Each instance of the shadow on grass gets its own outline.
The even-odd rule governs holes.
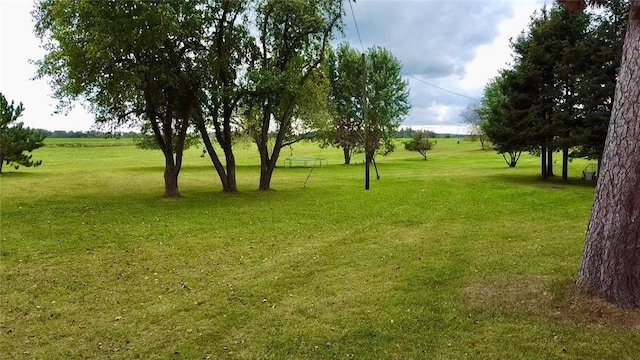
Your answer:
[[[20,178],[33,177],[43,176],[42,175],[41,173],[33,172],[17,171],[19,170],[13,171],[9,171],[3,170],[3,171],[0,175],[0,179]]]
[[[504,173],[500,174],[491,174],[486,177],[491,178],[504,182],[508,182],[520,185],[533,186],[543,188],[548,188],[561,189],[577,187],[584,188],[591,188],[595,189],[596,183],[595,181],[586,181],[576,178],[570,178],[566,181],[563,181],[561,176],[555,176],[544,180],[540,175],[522,174],[523,173],[514,174],[507,174]]]

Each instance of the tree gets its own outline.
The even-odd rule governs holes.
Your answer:
[[[582,106],[579,123],[576,127],[577,146],[572,147],[570,157],[585,157],[589,159],[596,159],[599,165],[601,162],[614,99],[617,75],[619,71],[626,28],[628,23],[628,15],[629,5],[628,0],[614,0],[609,2],[604,10],[597,15],[593,15],[594,22],[584,45],[584,52],[588,58],[581,81],[577,83],[577,93],[587,95],[581,97]]]
[[[576,285],[589,289],[613,304],[623,307],[640,307],[640,216],[640,161],[640,144],[637,140],[640,136],[640,109],[637,105],[640,101],[640,59],[637,55],[640,51],[640,0],[631,0],[630,5],[629,22],[624,43],[622,59],[613,102],[613,108],[594,203],[586,237],[585,248],[577,280]],[[561,2],[571,9],[580,10],[587,4],[583,1],[571,1],[565,0]],[[590,4],[605,4],[605,1],[589,1]]]
[[[347,43],[341,43],[335,52],[330,51],[328,58],[329,79],[331,87],[329,99],[331,107],[332,121],[323,129],[319,136],[325,144],[343,149],[344,164],[350,164],[352,154],[363,151],[364,137],[364,126],[362,112],[362,91],[363,65],[361,59],[361,54]]]
[[[517,70],[504,70],[501,75],[491,80],[484,90],[484,94],[481,100],[481,104],[478,109],[478,114],[481,119],[480,125],[483,131],[492,143],[494,148],[503,158],[508,167],[515,167],[521,155],[529,146],[529,141],[524,130],[528,125],[522,111],[519,110],[521,102],[527,102],[527,97],[520,96],[515,92],[509,90],[518,79]]]
[[[554,84],[556,91],[551,119],[554,134],[551,148],[562,150],[562,180],[568,180],[568,170],[569,150],[579,145],[581,139],[580,134],[584,116],[584,103],[592,94],[580,91],[580,84],[594,80],[585,73],[591,59],[587,51],[586,43],[590,36],[589,29],[592,18],[588,15],[571,13],[558,5],[551,9],[549,19],[546,25],[546,41],[552,43],[550,47],[553,53],[551,58],[555,65],[555,77]]]
[[[246,66],[247,61],[256,50],[244,21],[238,21],[247,19],[248,1],[232,0],[234,1],[216,1],[209,4],[209,10],[206,14],[210,24],[210,29],[204,38],[203,46],[210,50],[201,54],[201,72],[209,76],[203,76],[203,88],[200,94],[200,106],[195,117],[195,125],[200,134],[208,154],[218,174],[225,192],[237,192],[235,161],[233,150],[234,135],[237,131],[237,125],[235,119],[240,101],[245,94],[242,82],[242,75],[240,69]],[[211,131],[223,151],[225,160],[223,165],[214,147],[210,135]]]
[[[435,143],[429,140],[427,136],[422,132],[418,132],[412,139],[404,143],[405,149],[409,151],[415,151],[419,153],[423,156],[424,160],[427,160],[427,151],[431,150]]]
[[[324,65],[327,50],[334,31],[340,28],[342,16],[342,0],[299,0],[293,1],[261,0],[256,9],[257,48],[259,51],[249,65],[247,77],[249,90],[245,105],[244,127],[254,139],[260,155],[260,178],[259,189],[268,190],[282,148],[296,142],[310,137],[318,122],[324,121],[327,116],[326,102],[328,87]],[[275,131],[275,138],[271,143],[269,135],[270,131]]]
[[[411,107],[408,99],[409,95],[409,87],[408,82],[402,79],[402,66],[399,60],[387,49],[379,47],[373,47],[368,50],[366,56],[367,82],[365,128],[365,142],[364,146],[365,154],[375,163],[375,154],[380,153],[385,155],[393,151],[394,147],[392,137],[398,129]]]
[[[363,65],[362,54],[345,43],[339,45],[334,57],[329,58],[334,62],[329,64],[331,89],[330,101],[333,109],[333,120],[329,125],[329,129],[323,133],[326,142],[332,145],[343,149],[345,164],[349,164],[351,156],[355,151],[366,151],[374,163],[376,153],[387,154],[394,150],[392,140],[410,108],[408,97],[408,83],[402,78],[400,61],[386,49],[378,47],[369,48],[364,56],[365,60]],[[366,69],[366,89],[367,119],[363,113],[364,69]],[[368,137],[368,147],[364,140]]]
[[[480,107],[480,105],[476,103],[470,103],[460,114],[463,123],[466,124],[469,135],[471,141],[479,141],[481,145],[481,149],[485,151],[485,145],[487,138],[482,128],[481,120],[482,120],[478,112]]]
[[[541,11],[532,16],[528,32],[522,34],[511,44],[516,56],[517,81],[512,82],[509,92],[515,92],[521,99],[519,109],[524,111],[524,115],[528,124],[525,128],[528,133],[529,149],[532,153],[541,156],[541,174],[544,179],[553,176],[553,142],[555,129],[552,119],[555,102],[558,92],[555,82],[555,67],[557,63],[557,42],[551,41],[553,29],[549,26],[551,12],[544,6]]]
[[[32,160],[31,152],[43,146],[43,142],[46,136],[42,133],[23,126],[22,122],[15,122],[22,114],[24,107],[22,103],[16,106],[13,101],[9,104],[4,95],[0,92],[0,175],[2,172],[3,165],[12,165],[17,169],[21,166],[29,167],[41,165],[42,160]]]
[[[56,95],[64,105],[78,98],[89,103],[99,122],[107,122],[115,124],[148,124],[165,158],[165,197],[179,197],[178,178],[181,168],[185,140],[195,112],[199,106],[199,91],[202,84],[197,62],[199,52],[206,51],[201,42],[207,26],[205,13],[208,1],[179,1],[111,2],[84,0],[39,0],[35,8],[36,33],[42,40],[47,54],[38,63],[38,76],[49,78]]]

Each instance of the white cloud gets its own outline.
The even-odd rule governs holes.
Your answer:
[[[544,2],[532,0],[524,0],[513,3],[514,9],[514,13],[513,17],[504,21],[499,24],[499,34],[491,44],[483,45],[477,48],[475,58],[465,66],[465,76],[460,80],[460,87],[467,92],[476,92],[483,89],[490,79],[497,75],[500,69],[507,67],[507,63],[511,61],[511,52],[509,41],[511,38],[515,38],[526,28],[530,18],[534,11],[541,8]]]
[[[456,1],[434,0],[415,1],[379,0],[375,1],[357,1],[356,10],[365,46],[380,45],[389,47],[405,66],[405,70],[431,83],[468,96],[480,98],[483,86],[511,59],[508,39],[526,28],[532,11],[542,6],[542,0],[497,0],[483,1],[466,0]],[[67,115],[53,114],[57,101],[51,95],[52,91],[45,80],[32,80],[37,68],[28,61],[40,59],[44,53],[39,47],[39,41],[33,33],[33,24],[30,13],[33,5],[31,0],[0,0],[0,90],[9,100],[22,101],[26,109],[21,119],[28,126],[53,130],[88,130],[93,123],[93,117],[79,105]],[[412,109],[404,124],[411,126],[452,126],[457,130],[459,112],[470,100],[451,94],[414,80],[410,80]],[[349,41],[355,46],[353,35],[353,22],[348,7],[345,19]]]
[[[1,0],[0,5],[0,89],[8,101],[23,102],[25,109],[23,116],[18,120],[24,122],[26,126],[54,130],[88,130],[93,122],[93,117],[86,112],[82,107],[77,106],[68,115],[54,114],[57,102],[52,96],[52,91],[46,80],[32,80],[36,73],[36,66],[30,62],[39,59],[44,55],[44,51],[39,47],[39,41],[33,33],[33,22],[30,14],[33,5],[31,1],[9,0]]]

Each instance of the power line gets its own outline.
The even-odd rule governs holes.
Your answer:
[[[456,92],[436,85],[416,77],[410,75],[403,72],[402,75],[438,89],[449,93],[475,101],[479,101],[478,99],[462,94]],[[363,43],[359,29],[356,19],[352,4],[352,1],[355,2],[354,0],[348,0],[353,20],[357,34],[363,53],[366,53],[364,48]]]
[[[349,5],[351,10],[352,16],[355,26],[358,37],[362,50],[363,54],[365,51],[360,33],[358,25],[356,19],[354,11],[352,5],[352,0],[348,0]]]
[[[472,100],[476,101],[480,101],[478,99],[450,90],[447,89],[436,85],[419,78],[410,75],[403,72],[402,75],[418,81],[438,89],[452,94]]]

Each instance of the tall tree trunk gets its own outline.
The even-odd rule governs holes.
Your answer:
[[[547,150],[547,177],[553,177],[555,176],[553,170],[553,152],[552,148],[548,147]]]
[[[563,148],[562,153],[563,158],[562,159],[562,179],[565,181],[569,180],[568,179],[568,165],[569,153],[569,149],[567,148]]]
[[[220,179],[222,185],[223,191],[228,191],[229,186],[228,181],[228,176],[217,154],[208,134],[205,125],[199,123],[198,128],[206,150],[215,168]]]
[[[541,148],[541,175],[543,179],[547,179],[548,177],[547,157],[546,155],[547,149],[544,145]]]
[[[617,82],[613,108],[603,157],[601,175],[597,183],[595,200],[588,229],[583,257],[577,280],[577,284],[590,290],[614,304],[623,307],[640,307],[640,140],[640,41],[640,0],[633,0],[631,4],[630,21],[624,44],[623,56]]]
[[[226,179],[227,187],[222,190],[228,192],[237,192],[236,171],[235,157],[230,149],[225,151],[226,167]]]
[[[178,185],[178,179],[180,168],[173,164],[173,159],[167,159],[164,174],[165,187],[165,191],[164,196],[170,198],[176,198],[180,196]]]
[[[282,149],[281,144],[277,139],[273,147],[270,158],[267,153],[265,164],[266,166],[261,167],[260,181],[259,190],[270,190],[270,184],[274,170],[275,170],[281,149]]]
[[[275,168],[269,167],[265,167],[267,168],[261,169],[259,184],[259,190],[264,190],[262,191],[270,190],[270,184],[272,177],[274,169]]]
[[[351,152],[349,147],[343,147],[344,160],[344,164],[347,165],[351,164],[350,163],[351,157]]]

